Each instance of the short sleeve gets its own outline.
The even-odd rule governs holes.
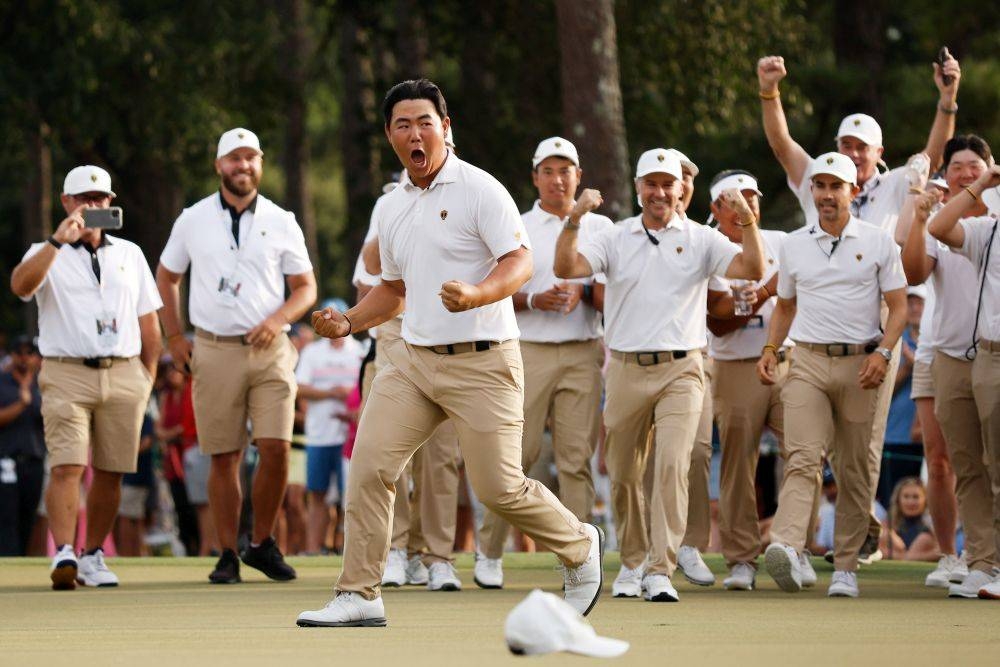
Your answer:
[[[361,285],[372,286],[379,284],[381,278],[377,275],[369,274],[365,268],[363,260],[360,254],[356,261],[354,272],[352,278],[352,284],[356,287]]]
[[[46,242],[32,244],[24,255],[21,261],[24,262],[42,250]],[[34,296],[46,288],[48,284],[47,276],[45,276],[33,295],[26,297],[18,297],[24,302],[30,302]]]
[[[880,289],[882,293],[905,288],[907,284],[898,247],[888,233],[882,232],[880,236],[880,248],[878,277]]]
[[[614,228],[614,223],[607,216],[591,213],[586,216],[588,234],[588,238],[599,235],[605,234]],[[607,283],[607,275],[603,272],[595,272],[592,277],[594,282],[602,285]]]
[[[510,194],[497,182],[482,185],[476,206],[476,216],[475,225],[480,237],[489,249],[493,257],[497,259],[521,247],[531,249],[529,238],[522,219]]]
[[[160,264],[169,271],[176,274],[182,274],[186,272],[190,264],[191,259],[189,250],[187,246],[186,231],[189,224],[188,210],[185,210],[174,223],[169,237],[160,257]]]
[[[163,306],[154,278],[144,255],[138,246],[134,246],[133,250],[137,273],[139,279],[138,292],[136,302],[137,315],[141,317],[158,310]]]
[[[723,292],[730,292],[730,281],[721,276],[714,275],[709,279],[708,288],[710,291]]]
[[[969,259],[976,268],[977,272],[981,269],[987,244],[996,221],[991,217],[964,219],[959,221],[965,231],[965,239],[962,246],[957,252]],[[994,243],[1000,242],[994,238]]]
[[[797,295],[795,276],[789,265],[787,255],[787,249],[789,244],[787,242],[782,244],[779,250],[779,274],[777,292],[779,297],[785,299],[792,299]]]
[[[610,272],[610,248],[616,233],[625,233],[616,227],[610,227],[594,235],[578,246],[578,253],[584,257],[590,265],[592,271],[595,275],[600,274],[604,275]]]
[[[701,226],[697,227],[706,238],[706,250],[704,258],[704,268],[706,279],[716,275],[724,276],[735,257],[741,253],[741,248],[716,229]]]
[[[303,232],[292,213],[287,213],[286,225],[288,244],[281,256],[281,270],[284,275],[298,275],[311,272],[313,268],[306,246]]]
[[[801,209],[805,215],[806,225],[815,222],[818,217],[811,190],[811,167],[805,170],[803,174],[802,179],[798,185],[793,184],[790,179],[786,179],[786,183],[797,199]]]
[[[925,252],[927,256],[937,260],[939,255],[938,241],[928,233],[925,233]]]

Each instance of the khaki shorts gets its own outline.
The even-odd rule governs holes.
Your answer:
[[[146,504],[150,491],[148,487],[127,485],[122,484],[119,510],[119,516],[130,519],[144,519],[146,512]]]
[[[42,397],[42,412],[49,467],[64,465],[86,466],[90,461],[95,468],[110,472],[128,473],[136,471],[141,425],[152,387],[152,378],[137,356],[103,369],[95,369],[76,363],[44,359],[38,379]],[[92,460],[88,453],[92,446]]]
[[[933,380],[931,370],[931,364],[926,362],[916,361],[912,371],[912,380],[910,398],[914,400],[922,398],[934,398],[935,396]]]
[[[290,485],[306,486],[306,464],[307,454],[305,449],[300,449],[293,447],[289,451],[288,468],[288,477],[287,484]]]
[[[193,402],[200,448],[204,454],[222,454],[241,450],[248,444],[247,419],[251,424],[253,440],[274,439],[291,442],[294,417],[294,403],[297,387],[294,377],[297,352],[286,335],[277,336],[269,348],[262,350],[237,342],[217,342],[196,335],[191,365],[193,377]]]

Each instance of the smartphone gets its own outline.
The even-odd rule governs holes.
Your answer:
[[[106,209],[95,208],[89,209],[84,209],[83,215],[85,227],[90,228],[94,228],[116,230],[121,229],[123,225],[123,213],[121,207],[111,207]]]
[[[947,46],[943,46],[939,51],[937,57],[937,62],[942,68],[950,55],[949,50]],[[943,84],[948,85],[952,84],[953,77],[949,75],[942,75]]]

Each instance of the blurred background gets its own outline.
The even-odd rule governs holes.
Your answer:
[[[762,55],[783,54],[790,74],[781,88],[793,135],[812,155],[834,148],[833,135],[843,114],[860,111],[874,115],[884,127],[887,163],[896,167],[925,144],[937,101],[930,62],[945,44],[963,65],[957,132],[975,132],[1000,142],[1000,3],[941,0],[837,0],[823,3],[792,0],[425,0],[229,0],[169,2],[158,0],[0,0],[0,265],[7,277],[30,243],[44,239],[64,216],[58,197],[66,171],[79,163],[97,164],[110,170],[127,225],[121,235],[139,242],[153,268],[178,212],[218,187],[212,163],[219,134],[243,125],[259,133],[265,155],[262,193],[294,211],[303,226],[323,296],[353,297],[350,278],[374,201],[398,164],[385,141],[379,105],[386,90],[398,80],[427,75],[444,89],[460,155],[498,177],[525,211],[534,199],[529,162],[538,140],[558,133],[576,142],[581,154],[585,187],[598,187],[606,194],[603,212],[616,220],[634,214],[631,173],[638,154],[652,146],[678,147],[702,169],[690,215],[702,221],[708,214],[708,181],[721,168],[748,168],[762,180],[764,226],[790,229],[800,215],[760,128],[755,65]],[[5,289],[0,290],[0,331],[33,330],[33,312]]]

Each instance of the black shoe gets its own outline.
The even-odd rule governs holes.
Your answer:
[[[241,582],[240,571],[240,562],[235,552],[230,549],[224,549],[213,571],[209,576],[209,581],[214,584],[232,584]]]
[[[247,565],[261,571],[272,580],[283,581],[294,580],[297,576],[295,570],[289,565],[285,561],[273,538],[269,537],[256,547],[248,546],[241,554],[242,561]]]
[[[884,556],[879,548],[879,535],[868,535],[859,552],[858,559],[859,563],[866,565],[870,565],[881,560]]]

